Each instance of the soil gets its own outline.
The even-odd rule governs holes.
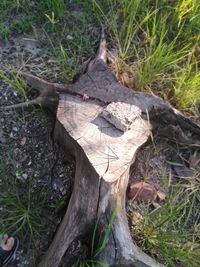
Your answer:
[[[0,137],[1,165],[3,169],[0,174],[0,195],[9,189],[4,186],[7,179],[14,179],[21,191],[26,190],[28,181],[32,181],[33,195],[36,194],[36,202],[40,194],[45,198],[45,207],[40,221],[41,221],[43,231],[37,236],[36,247],[33,247],[27,236],[18,235],[20,242],[20,247],[17,254],[17,260],[9,266],[27,267],[34,266],[35,262],[48,247],[63,215],[62,208],[65,210],[67,204],[72,190],[74,175],[74,160],[69,156],[63,153],[62,148],[55,144],[52,137],[54,128],[55,117],[51,114],[38,108],[26,110],[20,111],[13,110],[0,112]],[[43,77],[48,78],[44,70],[49,69],[56,71],[54,64],[35,52],[33,47],[30,51],[24,46],[23,39],[17,38],[6,44],[1,44],[0,51],[0,68],[8,77],[9,75],[5,67],[9,64],[13,68],[19,70],[22,66],[22,56],[29,59],[29,67],[26,60],[26,70],[30,68],[34,74],[36,69],[40,76],[43,69]],[[4,106],[16,103],[23,102],[22,98],[16,90],[0,79],[0,106]],[[5,213],[4,207],[0,207],[0,216]],[[3,226],[2,221],[0,223],[1,229]],[[27,97],[32,97],[29,93]],[[34,64],[35,68],[31,69]]]
[[[180,185],[196,188],[199,193],[200,177],[200,147],[192,147],[179,144],[156,136],[153,140],[149,140],[139,151],[133,164],[130,170],[130,177],[127,192],[127,216],[128,218],[130,231],[133,239],[140,247],[144,243],[140,228],[144,213],[144,203],[149,212],[151,212],[161,207],[164,203],[172,186],[179,184]],[[189,229],[193,229],[193,226],[200,223],[199,210],[199,201],[197,201],[190,215]],[[157,253],[156,248],[152,256],[155,257],[159,262],[164,263],[162,256]],[[131,185],[141,185],[138,190],[131,195]],[[153,191],[161,193],[156,195]],[[178,264],[177,266],[187,266]],[[196,120],[199,124],[199,121],[196,117]],[[137,198],[139,194],[141,198]],[[148,190],[145,190],[145,185]]]

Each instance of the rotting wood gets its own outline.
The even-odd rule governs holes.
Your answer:
[[[39,264],[39,267],[52,267],[65,266],[64,260],[71,243],[75,240],[81,240],[88,236],[98,217],[101,225],[99,232],[103,229],[117,203],[117,213],[108,244],[102,257],[110,266],[123,267],[155,267],[161,265],[141,251],[132,241],[129,231],[126,217],[125,206],[126,190],[129,177],[129,169],[135,158],[137,151],[147,140],[151,134],[151,130],[162,128],[172,125],[171,129],[176,129],[177,125],[183,133],[191,132],[186,142],[198,143],[200,135],[200,128],[168,103],[158,97],[139,92],[135,92],[119,84],[115,76],[107,67],[106,62],[105,41],[103,37],[96,59],[89,66],[87,72],[80,77],[74,84],[68,85],[53,84],[31,75],[25,75],[27,82],[34,88],[39,90],[43,99],[32,104],[49,105],[54,111],[57,104],[56,122],[54,134],[55,140],[61,144],[66,152],[70,151],[76,157],[76,169],[74,186],[71,198],[65,215],[51,245]],[[124,133],[116,128],[103,118],[101,114],[105,107],[111,102],[120,102],[136,106],[142,116],[136,116],[129,129]],[[48,89],[51,93],[52,101],[44,101],[49,98]],[[87,102],[82,99],[84,95],[90,96]],[[58,101],[56,92],[60,93]],[[186,139],[182,138],[181,143]]]

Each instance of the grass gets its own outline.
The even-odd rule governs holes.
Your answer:
[[[143,55],[142,61],[139,53],[136,54],[137,58],[137,69],[135,75],[135,84],[138,89],[147,87],[148,86],[151,90],[151,84],[158,79],[162,79],[163,74],[165,70],[168,70],[181,61],[188,55],[189,51],[189,44],[185,45],[181,49],[177,49],[177,41],[179,34],[179,32],[172,41],[166,43],[165,38],[167,34],[167,18],[162,18],[157,20],[155,14],[154,18],[153,27],[148,33],[147,40],[147,44],[144,48],[142,52],[144,56]],[[157,31],[158,25],[162,25],[160,32],[158,37],[157,35]],[[151,41],[157,39],[157,42]]]
[[[1,227],[1,232],[8,233],[12,233],[13,236],[20,235],[27,240],[31,241],[32,245],[35,246],[36,239],[41,231],[42,227],[41,218],[44,207],[45,201],[44,196],[43,198],[38,191],[35,195],[32,182],[30,178],[25,184],[21,183],[15,179],[8,177],[2,186],[8,188],[1,193],[0,205],[2,209],[1,219],[0,223]]]
[[[130,0],[114,1],[109,0],[101,2],[94,0],[94,6],[99,14],[102,22],[106,23],[110,35],[112,47],[116,47],[118,51],[118,55],[113,66],[118,76],[125,71],[130,73],[134,81],[133,89],[151,92],[161,95],[164,98],[172,101],[174,105],[184,110],[191,110],[195,100],[200,98],[199,68],[199,42],[200,12],[200,2],[195,0],[161,1],[152,1]]]
[[[116,214],[117,208],[115,208],[112,213],[107,225],[105,227],[102,234],[99,239],[99,241],[97,241],[97,231],[99,222],[97,219],[97,221],[94,228],[91,242],[91,246],[90,255],[88,259],[82,260],[76,260],[78,261],[71,266],[72,267],[96,267],[97,265],[101,267],[109,267],[108,264],[107,264],[101,260],[100,259],[101,255],[105,248],[109,239],[110,234],[112,229],[112,226],[116,217]],[[97,244],[97,245],[94,244],[98,243]]]
[[[185,266],[198,267],[200,264],[200,256],[199,252],[200,240],[200,224],[198,211],[198,207],[200,202],[199,191],[197,187],[190,185],[177,184],[173,186],[171,190],[168,193],[167,201],[161,206],[153,211],[149,208],[142,208],[143,218],[140,224],[134,229],[137,241],[139,237],[139,243],[142,248],[151,255],[161,261],[167,266],[173,267],[178,266]]]
[[[73,2],[77,9],[74,11],[69,1],[65,0],[41,0],[37,1],[23,0],[2,0],[0,4],[0,10],[3,11],[0,15],[0,34],[4,39],[8,39],[11,34],[37,32],[36,37],[43,47],[43,52],[55,60],[59,69],[59,75],[56,75],[62,80],[68,80],[72,81],[81,68],[80,67],[85,59],[94,52],[94,45],[92,44],[98,36],[91,37],[88,31],[88,26],[92,23],[98,24],[97,19],[107,26],[107,30],[110,40],[110,45],[118,50],[118,55],[113,65],[118,77],[127,71],[133,82],[133,88],[137,90],[147,91],[151,93],[155,93],[170,101],[177,107],[183,110],[189,111],[194,111],[195,100],[200,98],[199,71],[199,48],[200,4],[198,0],[179,0],[175,1],[157,0],[150,1],[134,0],[111,0],[97,1],[99,0],[83,1],[77,0]],[[8,19],[14,17],[14,23]]]
[[[14,88],[25,101],[28,100],[27,97],[27,86],[25,80],[18,75],[13,69],[9,68],[7,71],[8,75],[4,74],[4,72],[2,71],[0,71],[0,78],[2,78],[6,83]]]
[[[44,9],[45,11],[45,7],[48,12],[52,12],[57,17],[63,17],[64,13],[64,5],[65,5],[67,1],[61,0],[45,0],[44,2],[43,0]]]
[[[192,63],[194,64],[188,63],[185,67],[181,68],[180,69],[175,76],[174,90],[174,94],[172,97],[172,103],[175,103],[180,109],[185,110],[189,107],[194,106],[195,102],[199,99],[200,89],[200,73],[198,69],[197,63]]]
[[[14,36],[20,34],[31,34],[31,38],[36,39],[40,44],[42,48],[42,53],[56,62],[59,69],[59,73],[57,76],[62,80],[72,80],[79,71],[85,57],[85,60],[93,54],[94,48],[91,42],[94,42],[94,38],[90,35],[88,27],[92,25],[93,10],[91,10],[91,4],[87,1],[76,1],[77,6],[80,8],[80,11],[76,11],[71,10],[70,2],[66,0],[40,0],[36,1],[24,0],[4,0],[0,2],[0,35],[5,41]],[[84,12],[82,12],[81,8],[84,8]]]

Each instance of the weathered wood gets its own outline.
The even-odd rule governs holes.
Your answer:
[[[65,215],[51,245],[39,264],[39,267],[49,267],[68,266],[63,261],[72,242],[76,240],[90,239],[92,230],[98,218],[99,224],[98,235],[103,230],[117,204],[117,212],[115,220],[112,226],[112,232],[105,250],[101,258],[109,265],[114,267],[155,267],[161,265],[141,251],[132,241],[127,222],[125,207],[126,192],[129,176],[129,168],[134,161],[137,151],[147,140],[151,133],[151,128],[166,137],[188,144],[197,144],[200,139],[200,127],[192,122],[167,102],[156,96],[131,90],[119,84],[115,76],[107,67],[104,34],[102,39],[97,56],[90,64],[86,73],[79,78],[74,84],[63,85],[55,83],[50,83],[31,75],[24,75],[28,83],[41,93],[36,100],[13,106],[7,108],[24,107],[34,104],[38,104],[51,108],[55,113],[57,107],[57,115],[54,136],[56,141],[60,143],[67,153],[71,152],[76,158],[76,169],[74,186],[71,198]],[[136,114],[132,116],[133,122],[128,124],[125,132],[121,131],[102,117],[102,111],[112,102],[119,102],[135,107]],[[116,118],[112,118],[112,122],[117,125]],[[123,128],[127,124],[123,122]],[[83,100],[89,97],[88,101]],[[60,93],[58,102],[58,93]],[[124,115],[125,120],[127,115]]]
[[[134,156],[137,150],[147,139],[150,133],[149,124],[140,118],[138,118],[133,122],[132,129],[124,133],[121,132],[101,117],[101,112],[103,108],[102,104],[97,101],[92,101],[84,102],[80,97],[65,95],[61,95],[60,102],[57,113],[57,121],[55,129],[55,137],[67,151],[72,151],[76,158],[76,166],[75,183],[70,203],[65,216],[47,255],[43,259],[39,266],[58,266],[67,249],[72,241],[88,234],[88,230],[91,230],[94,225],[97,218],[103,222],[107,221],[115,206],[116,202],[119,204],[116,219],[114,223],[110,242],[104,253],[104,260],[110,265],[123,266],[160,266],[156,262],[142,252],[132,242],[128,228],[125,209],[125,199],[126,191],[129,175],[129,168],[134,159]]]
[[[55,128],[55,139],[64,147],[66,151],[70,151],[75,155],[76,161],[76,166],[75,183],[71,199],[64,218],[47,253],[42,260],[38,267],[58,267],[71,243],[75,240],[81,240],[86,237],[93,228],[98,217],[101,223],[101,228],[105,227],[105,225],[115,206],[118,202],[118,209],[109,242],[102,257],[111,266],[155,267],[160,265],[144,253],[132,242],[129,231],[126,217],[125,206],[125,201],[126,191],[129,175],[129,169],[134,160],[137,151],[146,141],[150,135],[151,127],[159,127],[159,115],[160,113],[161,128],[170,124],[175,128],[178,121],[182,131],[186,132],[190,129],[192,140],[198,140],[200,135],[200,128],[182,115],[169,104],[158,97],[132,91],[127,88],[120,85],[114,76],[107,68],[105,63],[98,59],[89,69],[70,89],[70,93],[67,89],[65,94],[61,93],[57,113],[57,120]],[[118,101],[132,105],[137,106],[137,114],[129,129],[125,132],[120,131],[101,116],[103,109],[111,102],[118,102]],[[90,100],[84,102],[83,97],[86,93]],[[140,109],[141,116],[137,116]],[[55,89],[59,91],[60,85]]]

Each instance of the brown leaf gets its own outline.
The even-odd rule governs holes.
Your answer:
[[[129,88],[133,88],[133,78],[128,72],[124,71],[123,72],[119,74],[119,78],[122,84],[127,87]]]
[[[143,182],[139,182],[131,184],[129,188],[128,197],[131,200],[133,200],[141,202],[141,201],[146,202],[151,202],[155,200],[157,196],[157,192],[156,188],[152,185],[148,183],[141,181]]]

